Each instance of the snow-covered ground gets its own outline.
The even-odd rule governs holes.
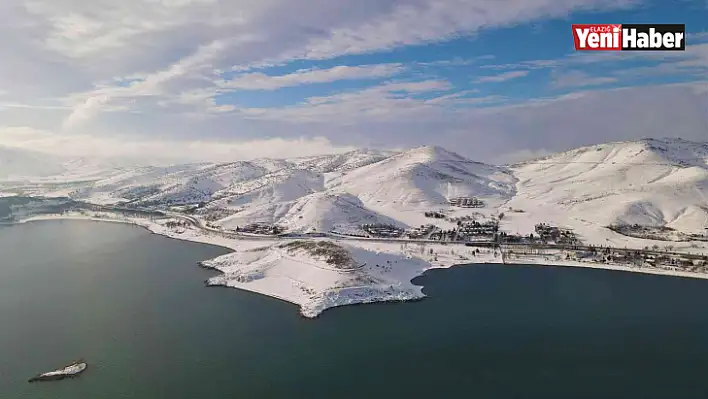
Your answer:
[[[86,363],[80,362],[82,363],[73,364],[58,370],[53,371],[41,374],[39,377],[49,377],[63,375],[74,375],[84,371],[87,367]]]
[[[234,252],[202,262],[203,266],[219,270],[221,274],[210,279],[209,284],[236,288],[277,298],[300,306],[302,316],[313,318],[327,309],[345,305],[389,301],[406,301],[424,298],[423,287],[414,285],[411,280],[434,268],[447,268],[462,264],[500,263],[582,267],[699,278],[708,278],[705,274],[578,261],[566,260],[561,252],[539,256],[520,256],[503,259],[500,253],[488,248],[477,248],[468,246],[433,243],[382,242],[367,240],[341,240],[325,238],[310,238],[306,242],[326,242],[334,244],[349,254],[353,260],[352,267],[342,268],[329,264],[322,258],[303,251],[291,251],[283,245],[296,240],[256,239],[233,239],[187,226],[168,227],[166,222],[179,220],[169,218],[154,220],[142,218],[130,218],[105,212],[69,213],[63,215],[46,215],[29,218],[21,222],[70,219],[126,223],[141,226],[157,234],[177,239],[216,245],[232,249]]]
[[[350,270],[340,269],[306,253],[291,253],[279,243],[271,244],[260,242],[243,243],[236,252],[203,262],[204,266],[220,270],[223,274],[211,279],[210,284],[227,286],[265,294],[299,305],[304,316],[315,317],[328,308],[353,304],[387,301],[405,301],[423,298],[422,287],[414,285],[411,280],[432,268],[452,266],[456,264],[475,262],[479,263],[499,261],[499,257],[486,249],[479,255],[472,255],[473,248],[459,249],[459,256],[440,254],[437,258],[428,251],[441,249],[435,247],[389,243],[364,243],[323,239],[340,247],[355,259],[356,267]]]
[[[674,229],[683,234],[708,234],[708,144],[674,140],[645,140],[588,146],[513,166],[495,166],[478,163],[436,146],[427,146],[399,153],[360,150],[338,155],[279,160],[265,159],[218,164],[198,164],[125,168],[95,167],[89,162],[70,163],[55,161],[43,167],[37,154],[6,153],[12,162],[0,163],[0,169],[15,177],[26,169],[38,177],[0,182],[0,192],[23,192],[35,195],[70,195],[76,199],[99,204],[130,201],[138,205],[166,209],[179,205],[200,206],[193,217],[228,230],[255,222],[284,226],[290,232],[334,232],[360,234],[363,224],[385,224],[407,229],[431,223],[444,230],[456,227],[451,220],[426,218],[425,212],[442,212],[449,218],[471,216],[481,219],[504,213],[499,226],[504,233],[529,235],[539,222],[572,229],[585,244],[623,248],[671,247],[673,251],[708,254],[708,241],[670,242],[628,237],[606,228],[611,224],[625,223]],[[300,305],[305,316],[312,317],[329,307],[374,301],[417,299],[424,294],[410,280],[431,268],[466,263],[502,262],[494,253],[485,252],[472,256],[471,248],[458,245],[426,244],[423,250],[412,243],[334,240],[363,267],[355,270],[339,270],[305,253],[290,254],[273,239],[234,240],[215,233],[188,227],[168,227],[164,220],[132,219],[94,212],[61,216],[133,223],[170,237],[218,245],[234,249],[234,253],[204,263],[225,273],[211,282],[270,295]],[[570,261],[561,257],[506,259],[507,263],[538,263],[681,275],[685,273]],[[468,209],[449,206],[449,199],[459,196],[474,196],[485,203],[485,207]],[[21,171],[11,165],[28,165]]]
[[[424,211],[441,211],[453,217],[480,212],[487,216],[505,212],[502,228],[508,233],[532,234],[535,223],[544,222],[572,228],[589,244],[627,246],[639,243],[606,229],[610,224],[623,223],[668,227],[685,234],[708,234],[708,144],[666,139],[612,143],[580,148],[533,161],[507,167],[478,163],[439,147],[426,146],[399,153],[359,150],[337,155],[278,160],[264,159],[217,164],[204,163],[167,166],[144,166],[129,168],[114,168],[89,162],[59,162],[50,158],[45,167],[36,153],[23,154],[15,150],[7,154],[11,162],[0,158],[0,172],[7,170],[6,176],[19,174],[16,165],[28,165],[26,170],[38,177],[9,182],[0,178],[0,193],[5,191],[47,196],[70,195],[75,199],[104,204],[129,201],[139,205],[165,207],[187,204],[202,204],[199,216],[213,224],[229,228],[255,223],[276,224],[298,232],[341,230],[356,230],[364,223],[393,224],[402,227],[415,227],[434,222],[444,229],[455,227],[453,223],[425,218]],[[450,206],[447,200],[459,196],[473,196],[485,202],[485,208],[463,209]],[[509,208],[526,212],[511,212]]]

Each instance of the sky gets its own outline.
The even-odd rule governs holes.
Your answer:
[[[224,161],[262,157],[287,157],[342,152],[356,148],[401,149],[436,144],[478,161],[497,163],[513,162],[580,146],[612,141],[672,137],[708,142],[708,1],[702,0],[115,0],[7,0],[0,2],[0,107],[0,146],[69,156],[128,157],[147,160]],[[575,52],[570,24],[574,23],[685,23],[688,34],[686,52]]]

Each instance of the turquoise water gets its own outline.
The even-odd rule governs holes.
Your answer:
[[[520,266],[479,265],[432,271],[416,280],[431,298],[415,303],[354,306],[330,310],[314,321],[301,318],[295,305],[235,289],[204,287],[204,280],[215,273],[197,267],[196,262],[226,253],[226,249],[168,239],[131,226],[83,221],[52,221],[0,228],[0,398],[171,398],[528,398],[708,398],[708,281],[584,269]],[[89,369],[77,379],[35,384],[25,382],[32,375],[58,367],[80,356],[90,363]]]

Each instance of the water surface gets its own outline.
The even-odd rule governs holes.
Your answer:
[[[433,271],[416,280],[431,298],[415,303],[353,306],[330,310],[314,321],[300,318],[296,306],[256,294],[223,288],[205,288],[204,280],[215,273],[197,267],[196,262],[228,252],[222,248],[173,240],[131,226],[85,221],[52,221],[0,228],[0,398],[9,398],[313,398],[387,398],[410,397],[437,398],[708,398],[708,281],[575,268],[480,265]],[[29,385],[26,379],[79,357],[85,357],[91,366],[79,379]]]

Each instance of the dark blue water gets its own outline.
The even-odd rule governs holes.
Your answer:
[[[205,288],[203,281],[214,273],[198,268],[196,262],[226,253],[225,249],[167,239],[130,226],[90,222],[66,221],[36,223],[0,228],[0,398],[147,398],[520,398],[708,398],[708,281],[584,269],[480,265],[433,271],[416,280],[431,298],[415,303],[354,306],[330,310],[314,321],[300,318],[296,306],[255,294],[224,288]],[[78,379],[35,384],[25,382],[29,377],[80,357],[87,359],[91,367]]]

